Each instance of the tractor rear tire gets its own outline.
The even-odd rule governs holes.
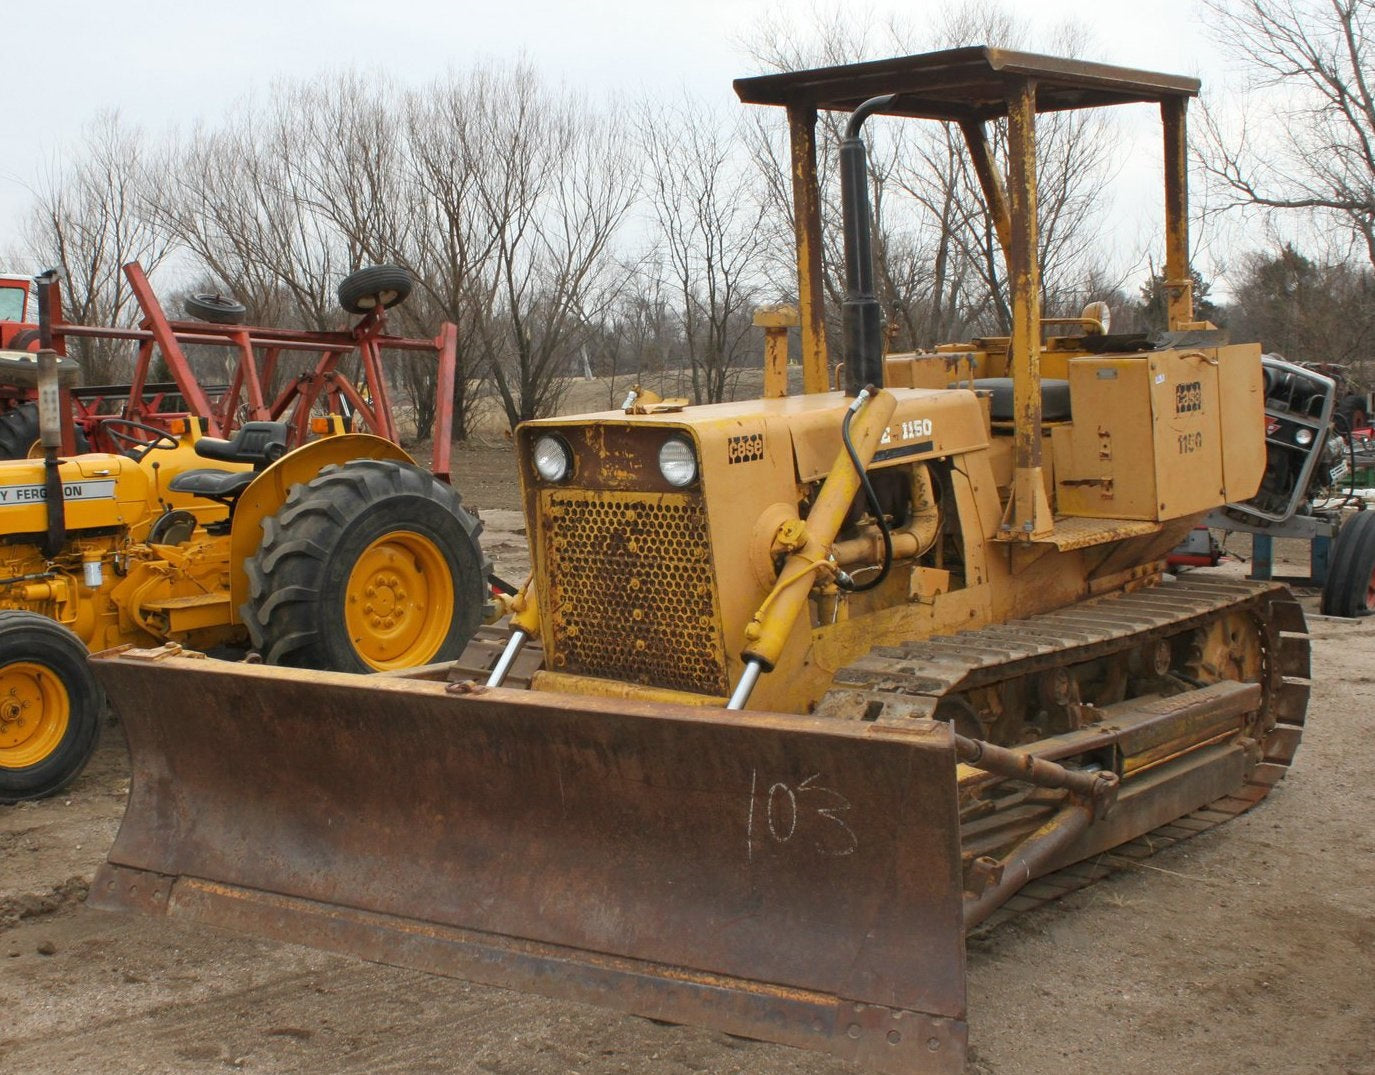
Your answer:
[[[214,293],[195,293],[187,296],[183,301],[183,310],[190,317],[212,323],[234,325],[242,324],[246,317],[246,308],[230,296]]]
[[[481,524],[462,507],[457,492],[417,466],[386,460],[357,460],[325,468],[310,482],[292,487],[280,512],[264,521],[261,548],[246,564],[250,599],[239,609],[254,646],[268,664],[352,672],[395,670],[456,659],[482,622],[489,569],[478,542]]]
[[[24,403],[0,415],[0,459],[12,460],[30,458],[34,445],[40,442],[39,423],[37,405],[33,403]]]
[[[7,346],[7,350],[27,352],[33,349],[33,345],[38,343],[40,339],[40,332],[36,329],[26,329],[17,333],[12,337]]]
[[[369,313],[379,307],[390,308],[404,301],[412,291],[414,282],[411,273],[403,267],[395,265],[383,265],[359,269],[345,278],[339,285],[337,294],[340,305],[346,312],[360,315]]]
[[[42,453],[37,405],[33,403],[25,403],[0,414],[0,460],[32,458],[42,458]],[[89,452],[89,443],[83,430],[78,426],[74,431],[76,454]]]
[[[53,796],[71,783],[86,765],[95,749],[105,705],[104,696],[90,670],[85,646],[73,632],[48,618],[28,611],[0,610],[0,804]]]
[[[1364,511],[1353,516],[1340,530],[1333,544],[1331,562],[1321,601],[1321,612],[1326,615],[1350,618],[1369,614],[1375,610],[1375,511]]]

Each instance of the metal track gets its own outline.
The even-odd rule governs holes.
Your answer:
[[[1235,792],[1092,859],[1082,861],[1032,881],[980,926],[981,932],[1150,857],[1158,851],[1232,819],[1257,804],[1286,773],[1301,738],[1309,691],[1309,645],[1302,609],[1285,588],[1271,583],[1213,579],[1182,579],[1132,593],[1105,596],[1050,613],[894,647],[880,647],[841,671],[816,712],[841,718],[894,722],[933,715],[942,698],[1024,676],[1093,660],[1200,627],[1230,612],[1252,613],[1262,632],[1265,709],[1259,718],[1263,759],[1248,772],[1244,785]]]

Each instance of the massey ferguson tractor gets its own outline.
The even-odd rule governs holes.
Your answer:
[[[383,309],[396,301],[395,267],[376,267],[351,275],[340,288],[344,305],[363,315],[353,333],[297,333],[236,325],[226,330],[240,353],[240,374],[218,404],[198,395],[179,343],[217,339],[211,326],[167,321],[148,291],[146,328],[92,331],[53,318],[54,281],[38,288],[44,346],[81,333],[127,332],[144,350],[120,414],[104,415],[72,401],[61,371],[69,361],[48,350],[15,356],[33,373],[36,447],[0,463],[0,804],[54,794],[69,784],[93,754],[105,701],[86,661],[87,650],[165,642],[241,655],[251,649],[270,664],[360,672],[397,669],[457,658],[484,617],[487,570],[476,541],[481,525],[461,506],[457,492],[398,447],[378,359],[379,346],[408,345],[438,353],[440,367],[452,370],[452,325],[434,343],[383,336]],[[154,342],[161,343],[196,414],[177,416],[128,408],[151,403],[143,379]],[[264,393],[273,362],[290,349],[314,355],[311,369],[289,380],[274,399]],[[366,399],[336,371],[340,359],[357,348],[376,390]],[[343,390],[359,400],[350,417],[389,435],[351,431],[333,405]],[[61,441],[82,430],[119,451],[63,451]]]
[[[1193,319],[1187,249],[1185,114],[1196,80],[984,47],[738,80],[741,101],[784,109],[791,140],[805,393],[694,407],[640,393],[621,410],[528,422],[515,434],[534,573],[514,601],[506,640],[476,645],[453,667],[369,678],[202,660],[178,648],[111,650],[91,663],[127,724],[134,768],[128,815],[89,896],[95,906],[177,915],[451,974],[830,1052],[885,1072],[962,1072],[966,1053],[965,937],[969,929],[1101,877],[1121,844],[1137,857],[1252,808],[1286,772],[1299,741],[1308,698],[1308,645],[1301,609],[1281,585],[1168,576],[1166,555],[1207,511],[1254,496],[1265,468],[1262,354]],[[1139,105],[1156,108],[1163,122],[1169,333],[1153,344],[1109,334],[1091,309],[1073,334],[1057,334],[1041,319],[1036,206],[1036,114],[1066,109]],[[863,128],[873,115],[946,122],[964,138],[1005,255],[1013,309],[1011,334],[885,358],[873,279]],[[839,153],[844,202],[846,290],[840,388],[831,389],[823,301],[817,155]],[[849,115],[839,147],[816,139],[821,110]],[[994,149],[993,125],[1003,126],[1007,167]]]

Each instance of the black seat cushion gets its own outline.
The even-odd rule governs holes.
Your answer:
[[[991,392],[990,411],[991,419],[995,421],[1014,421],[1014,380],[1008,376],[953,383],[948,387],[957,388],[972,388],[977,391]],[[1068,421],[1071,417],[1069,382],[1061,379],[1041,379],[1042,417],[1044,421]]]
[[[253,471],[229,471],[210,468],[201,468],[184,471],[173,478],[168,487],[172,491],[213,499],[224,499],[236,496],[256,477]]]

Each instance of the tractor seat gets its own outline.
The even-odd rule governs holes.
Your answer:
[[[974,379],[950,384],[950,388],[966,388],[991,393],[990,416],[993,421],[1006,422],[1014,421],[1015,413],[1013,378],[1008,377]],[[1068,421],[1071,417],[1069,381],[1061,379],[1041,379],[1042,419],[1046,421]]]
[[[252,481],[257,473],[285,454],[288,431],[287,423],[258,421],[246,423],[237,429],[230,440],[202,437],[195,444],[196,453],[205,458],[234,463],[251,463],[252,471],[228,471],[212,468],[200,468],[184,471],[173,478],[167,487],[171,490],[225,503],[232,509],[235,500]]]
[[[198,468],[181,472],[170,481],[168,488],[173,491],[219,501],[228,502],[237,497],[256,476],[256,471],[228,471],[210,468]]]
[[[226,462],[253,464],[255,470],[262,469],[285,454],[289,433],[287,424],[282,422],[253,421],[241,425],[229,440],[206,437],[200,438],[195,445],[196,454],[206,458]]]

